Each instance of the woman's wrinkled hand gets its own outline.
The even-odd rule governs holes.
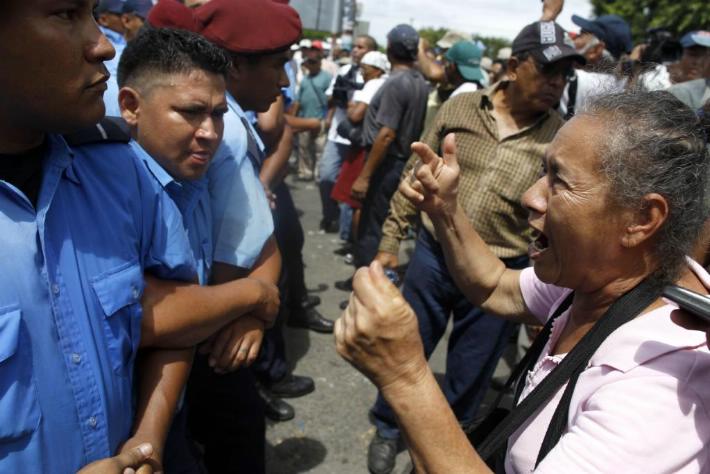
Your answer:
[[[336,322],[334,332],[337,352],[382,390],[393,384],[409,384],[414,383],[425,374],[428,367],[424,353],[416,316],[399,291],[385,276],[381,264],[375,261],[368,267],[359,268],[353,279],[353,290],[348,307]]]

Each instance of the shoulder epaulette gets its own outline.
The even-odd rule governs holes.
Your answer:
[[[102,143],[128,143],[131,139],[127,123],[121,117],[105,117],[98,123],[93,126],[71,133],[64,135],[64,138],[70,146],[79,146]]]

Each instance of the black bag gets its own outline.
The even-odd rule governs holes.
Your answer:
[[[508,438],[567,382],[566,388],[550,422],[536,461],[536,467],[557,443],[566,429],[570,402],[577,380],[598,348],[611,333],[627,322],[633,319],[660,296],[662,288],[654,283],[650,277],[646,279],[614,302],[607,311],[549,375],[521,402],[517,403],[524,385],[522,380],[527,372],[533,368],[549,338],[553,321],[571,305],[573,294],[569,295],[549,320],[521,362],[517,365],[506,384],[506,388],[516,386],[514,407],[507,415],[497,406],[503,396],[499,396],[485,420],[473,430],[467,430],[468,437],[486,463],[497,472],[503,472],[503,462],[507,449]]]
[[[362,124],[354,124],[346,117],[339,123],[336,129],[338,135],[350,141],[352,145],[357,146],[362,146]]]

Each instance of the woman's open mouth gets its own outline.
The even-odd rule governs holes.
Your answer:
[[[546,235],[542,232],[534,228],[531,235],[531,242],[529,246],[529,257],[534,258],[543,252],[549,247],[549,243]]]

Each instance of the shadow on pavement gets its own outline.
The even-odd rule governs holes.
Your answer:
[[[295,437],[286,439],[276,445],[267,444],[266,449],[266,458],[269,465],[267,471],[271,473],[292,474],[306,472],[314,468],[323,462],[327,453],[326,447],[319,441],[311,438],[303,437]]]

